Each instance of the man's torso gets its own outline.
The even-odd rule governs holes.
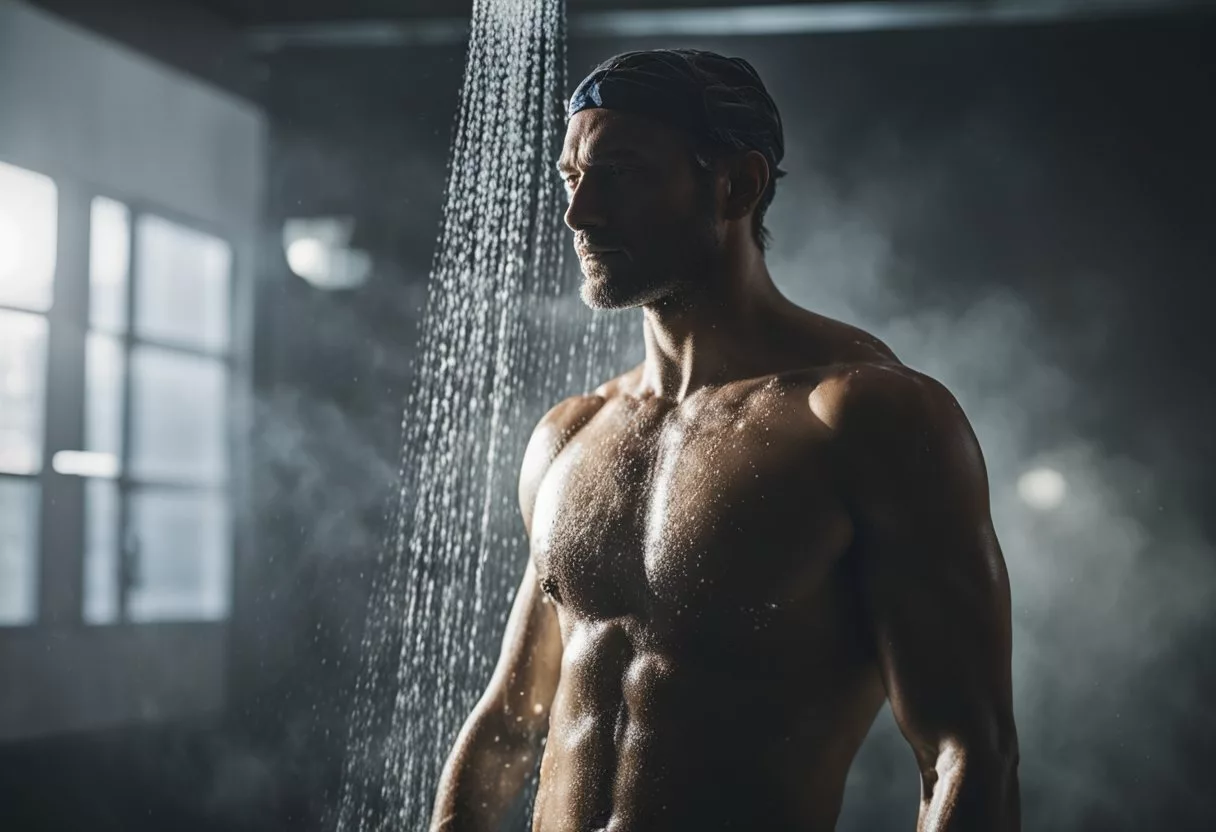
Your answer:
[[[625,393],[630,373],[600,396],[578,402],[581,425],[553,460],[540,484],[532,517],[531,551],[542,587],[557,604],[563,643],[561,681],[551,712],[533,828],[547,832],[746,829],[791,830],[832,829],[849,764],[885,698],[848,556],[853,530],[837,481],[831,430],[816,414],[809,398],[848,369],[839,365],[704,388],[680,403]]]

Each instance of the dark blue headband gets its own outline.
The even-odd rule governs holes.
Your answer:
[[[759,151],[766,156],[775,177],[777,165],[784,155],[783,125],[777,109],[755,69],[743,58],[728,58],[709,51],[686,49],[661,49],[623,53],[604,62],[582,81],[569,101],[568,116],[589,108],[607,108],[640,114],[686,131],[702,141],[726,149]]]

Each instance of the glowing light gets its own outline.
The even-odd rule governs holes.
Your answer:
[[[57,473],[85,477],[116,478],[119,473],[119,461],[116,455],[110,453],[67,450],[56,452],[52,459],[52,467]]]
[[[1049,467],[1040,466],[1027,471],[1020,476],[1017,483],[1017,491],[1022,500],[1031,507],[1040,510],[1054,510],[1062,504],[1067,492],[1066,481],[1061,473]]]
[[[363,284],[370,274],[372,263],[368,252],[348,247],[354,231],[354,219],[340,218],[289,218],[284,223],[283,242],[286,258],[291,271],[318,289],[327,290],[353,289]]]
[[[0,213],[0,280],[16,276],[24,262],[24,249],[19,228],[16,222],[6,214]]]
[[[30,445],[28,438],[24,434],[13,431],[0,431],[0,471],[12,474],[34,474],[38,472],[38,454],[35,448]]]
[[[305,237],[292,242],[287,246],[286,255],[289,266],[295,274],[306,279],[313,275],[326,271],[328,267],[329,260],[327,247],[318,239],[311,237]]]
[[[126,280],[129,258],[129,217],[126,207],[122,204],[103,197],[96,197],[93,202],[91,219],[90,250],[91,281],[94,285],[101,284],[109,286],[122,285]]]
[[[57,211],[57,192],[54,182],[44,175],[0,162],[0,305],[42,312],[51,308],[56,253]]]
[[[0,389],[7,398],[15,400],[24,400],[30,395],[32,387],[30,375],[24,363],[14,363],[9,366],[6,373],[0,374]],[[4,344],[5,348],[9,350],[14,348],[8,344]]]

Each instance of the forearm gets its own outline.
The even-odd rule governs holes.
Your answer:
[[[925,777],[925,790],[917,828],[918,832],[1020,832],[1020,801],[1016,754],[978,753],[956,748],[946,748],[939,754],[934,770]]]
[[[465,724],[445,765],[440,781],[430,829],[434,832],[487,832],[498,829],[507,810],[531,773],[541,742],[520,729],[509,730],[503,719],[477,712]]]

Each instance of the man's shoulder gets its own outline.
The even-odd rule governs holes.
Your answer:
[[[596,388],[592,396],[605,401],[637,391],[641,384],[645,366],[643,362],[629,370],[604,382]]]
[[[624,394],[626,390],[635,388],[640,381],[643,365],[639,366],[601,384],[593,392],[570,396],[553,406],[539,421],[534,432],[547,442],[558,442],[563,444],[609,401]]]
[[[538,485],[554,460],[573,438],[606,404],[640,379],[641,370],[640,366],[600,385],[594,392],[568,397],[551,408],[537,423],[526,448],[520,473],[520,501],[527,517],[530,513]]]
[[[987,493],[987,473],[980,446],[966,415],[952,392],[935,378],[899,364],[876,363],[842,367],[816,387],[809,395],[809,405],[817,420],[828,426],[841,468],[842,478],[854,498],[867,499],[877,494],[896,493],[909,505],[926,496],[932,482],[940,489],[947,483],[961,484],[982,505]]]
[[[578,429],[606,403],[606,397],[594,393],[570,396],[552,407],[538,422],[533,435],[542,435],[550,437],[550,441],[555,441],[560,437]]]
[[[562,445],[609,401],[636,387],[640,381],[643,365],[639,365],[631,370],[601,384],[593,392],[571,396],[556,404],[540,419],[534,431],[534,440],[547,445],[557,444]]]
[[[595,394],[570,396],[551,408],[539,421],[533,431],[526,450],[523,465],[523,475],[526,479],[530,474],[540,476],[561,450],[580,429],[602,408],[606,401],[605,397]]]
[[[814,416],[844,441],[855,441],[885,445],[892,441],[914,441],[917,436],[957,432],[967,427],[967,421],[957,400],[948,388],[935,378],[895,361],[866,361],[836,365],[828,369],[809,394],[808,403]]]

